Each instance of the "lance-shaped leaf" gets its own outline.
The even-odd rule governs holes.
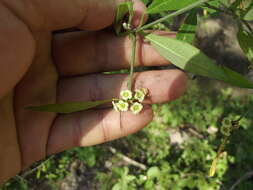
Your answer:
[[[239,9],[240,11],[240,18],[242,18],[247,21],[253,21],[253,4],[252,0],[247,0],[249,1],[244,1],[241,3],[241,7],[243,7],[243,9]]]
[[[154,34],[150,34],[145,36],[160,54],[179,68],[197,75],[203,76],[223,81],[231,84],[237,86],[244,88],[253,88],[253,84],[240,74],[226,67],[221,66],[216,64],[213,60],[209,58],[198,49],[195,47],[187,43],[174,39],[156,35]]]
[[[162,11],[172,11],[181,9],[193,3],[199,1],[197,0],[156,0],[148,7],[147,12],[148,14],[152,14],[159,13]]]
[[[98,106],[112,101],[113,100],[99,100],[101,101],[96,101],[78,102],[69,102],[57,104],[51,104],[39,106],[34,106],[26,107],[26,108],[34,111],[47,112],[51,112],[65,114],[70,113],[87,110],[88,109],[93,108]]]
[[[252,5],[251,9],[248,10],[244,17],[244,20],[251,21],[253,21],[253,2]]]
[[[121,32],[123,19],[127,14],[133,14],[133,2],[127,1],[128,2],[124,2],[118,5],[115,18],[114,24],[114,28],[116,32],[117,35]]]
[[[197,10],[195,9],[193,9],[189,14],[185,20],[185,21],[180,28],[177,34],[176,38],[179,40],[181,40],[190,43],[190,44],[193,43],[197,26]]]
[[[237,35],[238,41],[240,45],[241,48],[247,57],[249,61],[253,64],[253,35],[245,31],[241,28],[240,28],[238,33]]]

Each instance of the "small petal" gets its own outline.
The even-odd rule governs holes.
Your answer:
[[[130,108],[130,110],[133,112],[131,113],[137,114],[143,109],[143,105],[137,102],[136,102],[133,104],[132,105]]]
[[[124,90],[120,92],[120,95],[123,100],[128,100],[132,99],[132,92],[129,90]]]
[[[145,97],[148,93],[148,89],[146,88],[142,88],[140,89],[145,95]]]
[[[147,93],[147,89],[143,88],[141,89],[139,89],[135,90],[134,100],[135,99],[139,101],[139,102],[143,102],[143,100],[144,100]]]
[[[128,102],[126,102],[122,100],[121,100],[116,104],[120,112],[121,111],[128,111],[128,110],[129,105]]]

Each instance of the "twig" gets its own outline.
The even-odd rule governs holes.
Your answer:
[[[44,164],[53,158],[54,158],[54,155],[51,156],[36,167],[30,170],[29,170],[20,176],[19,177],[25,178],[26,177],[34,172],[43,166],[43,164]]]
[[[183,130],[187,130],[185,131],[188,132],[193,135],[201,139],[205,138],[204,135],[203,135],[194,128],[196,127],[189,125],[184,125],[179,127]]]
[[[230,188],[229,190],[234,190],[236,186],[244,180],[248,178],[251,178],[253,175],[253,171],[249,171],[251,172],[248,172],[243,176],[236,181]]]
[[[188,128],[188,131],[192,134],[201,139],[205,138],[204,137],[204,136],[194,129],[190,128]]]
[[[237,120],[231,122],[235,122],[233,123],[238,122],[244,117],[247,116],[252,109],[252,108],[249,109],[238,118]]]
[[[137,167],[143,170],[146,170],[147,169],[147,165],[146,167],[145,165],[134,160],[126,156],[121,153],[117,152],[117,150],[115,148],[111,147],[109,147],[109,150],[112,151],[110,152],[114,154],[129,164]]]
[[[16,179],[24,182],[27,183],[27,180],[23,177],[19,175],[17,175],[13,178],[17,178]]]
[[[169,18],[171,18],[177,16],[186,12],[192,9],[210,1],[212,0],[201,0],[199,1],[198,1],[186,7],[172,13],[166,16],[155,21],[141,27],[136,30],[137,33],[143,30],[150,28],[152,26],[162,22],[168,19]]]

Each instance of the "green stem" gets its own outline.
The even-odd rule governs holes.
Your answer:
[[[130,39],[131,37],[132,45],[131,59],[130,66],[130,71],[129,75],[128,88],[131,92],[132,91],[133,75],[135,62],[136,56],[136,34],[134,33],[130,33],[132,34],[129,34]]]
[[[227,135],[223,140],[223,141],[219,147],[217,153],[216,157],[219,158],[220,158],[220,157],[222,153],[223,151],[224,153],[224,150],[227,144],[228,140],[229,137]]]
[[[139,32],[146,29],[150,28],[152,26],[162,22],[172,17],[174,17],[186,12],[192,9],[201,5],[202,4],[206,3],[212,0],[201,0],[197,2],[185,7],[186,8],[183,8],[168,15],[153,22],[149,24],[143,26],[136,30],[136,32]]]
[[[134,14],[133,8],[133,4],[132,3],[130,8],[129,6],[129,11],[128,24],[131,25],[132,25],[132,22]],[[131,0],[130,1],[131,3]]]
[[[139,28],[143,25],[145,16],[146,14],[147,13],[143,12],[141,18],[139,25],[137,28]]]

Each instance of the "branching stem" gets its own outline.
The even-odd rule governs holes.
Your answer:
[[[168,15],[155,21],[150,23],[150,24],[145,25],[137,29],[136,32],[139,32],[149,28],[154,25],[158,24],[170,18],[177,16],[190,10],[201,5],[202,4],[206,3],[212,0],[199,0],[201,1],[197,1],[197,2],[185,7],[186,8],[183,8]]]

